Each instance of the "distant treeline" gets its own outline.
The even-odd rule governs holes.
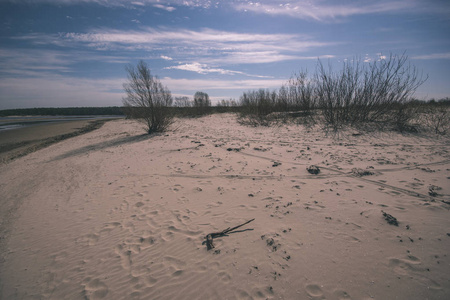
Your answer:
[[[46,116],[74,116],[97,115],[124,115],[124,107],[72,107],[68,108],[38,108],[16,109],[0,110],[0,117],[13,116],[35,116],[39,115]],[[194,107],[170,107],[170,110],[177,116],[193,116],[200,115],[198,108]],[[237,112],[239,111],[239,107],[235,106],[219,106],[212,106],[205,108],[202,114],[207,113],[214,113]]]
[[[4,117],[7,116],[26,116],[31,115],[62,116],[72,116],[95,115],[124,115],[123,111],[121,107],[71,107],[67,108],[36,108],[18,109],[14,109],[0,110],[0,116]]]

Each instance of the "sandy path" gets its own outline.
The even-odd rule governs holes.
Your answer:
[[[0,187],[4,202],[18,201],[22,204],[17,214],[0,269],[1,299],[47,298],[52,299],[399,299],[448,299],[450,295],[450,225],[449,144],[447,139],[387,134],[348,136],[336,141],[317,130],[293,126],[271,128],[251,128],[239,126],[231,115],[216,115],[197,119],[182,119],[176,131],[157,136],[142,135],[140,125],[124,120],[107,123],[99,130],[61,142],[0,167]],[[238,232],[215,240],[216,249],[208,252],[202,242],[205,234],[237,225],[252,218],[256,219]],[[393,215],[399,220],[399,227],[389,225],[383,218],[381,210]],[[320,165],[322,172],[313,176],[305,170],[310,164]],[[354,168],[372,171],[373,175],[359,177]],[[430,188],[438,194],[430,197]]]

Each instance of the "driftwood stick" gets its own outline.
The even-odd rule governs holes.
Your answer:
[[[214,244],[213,243],[213,238],[223,236],[227,234],[227,233],[231,233],[235,230],[251,222],[256,219],[252,218],[254,219],[252,219],[241,224],[232,228],[228,227],[228,228],[223,230],[223,231],[218,232],[210,233],[205,237],[206,239],[207,250],[209,250],[215,248]]]
[[[206,240],[207,250],[211,250],[211,249],[215,248],[215,247],[213,243],[213,239],[211,235],[212,234],[209,234],[206,236]]]

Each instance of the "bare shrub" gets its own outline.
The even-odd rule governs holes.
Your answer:
[[[440,134],[445,135],[450,128],[450,115],[448,107],[440,106],[429,105],[424,111],[423,116],[426,126],[432,129],[436,134]]]
[[[361,123],[387,121],[390,111],[409,101],[416,90],[425,80],[413,66],[407,64],[407,55],[398,56],[391,54],[389,58],[366,64],[357,59],[344,62],[342,70],[334,73],[330,64],[327,71],[319,59],[315,80],[317,85],[316,91],[319,105],[323,112],[325,121],[336,130],[345,125],[355,125]],[[393,122],[397,124],[405,123],[405,109],[401,106],[396,117]]]
[[[172,99],[171,92],[160,82],[158,78],[152,75],[150,70],[145,62],[141,60],[136,67],[129,64],[126,68],[128,78],[128,82],[123,85],[125,91],[127,96],[123,98],[124,110],[125,114],[130,118],[135,119],[145,124],[146,131],[150,134],[152,133],[165,131],[173,122],[173,116],[169,108],[172,103]]]
[[[382,128],[388,126],[400,131],[413,131],[417,128],[410,122],[418,116],[418,107],[410,103],[413,95],[417,88],[428,78],[421,75],[415,67],[408,64],[408,57],[404,54],[400,56],[390,54],[389,58],[367,63],[359,59],[345,60],[340,70],[334,71],[330,63],[326,69],[319,59],[315,74],[311,76],[305,71],[293,75],[288,82],[277,91],[261,90],[245,92],[240,98],[241,114],[241,119],[252,125],[270,125],[276,122],[285,122],[293,120],[300,124],[314,124],[319,120],[325,123],[326,130],[331,129],[337,131],[347,126],[370,127]]]
[[[297,110],[307,112],[309,112],[316,108],[317,101],[316,92],[315,94],[316,83],[312,79],[308,78],[308,74],[307,71],[301,71],[301,72],[292,76],[291,77],[287,85],[288,85],[290,101],[291,110]]]
[[[271,93],[269,90],[261,89],[256,91],[252,91],[244,92],[239,101],[239,105],[241,106],[240,117],[241,124],[243,123],[254,126],[262,125],[263,126],[269,126],[271,123],[271,119],[269,115],[275,111],[276,103],[276,93],[275,91]]]
[[[420,126],[419,121],[419,117],[421,108],[420,104],[413,102],[407,102],[409,103],[400,104],[395,108],[390,111],[390,119],[394,130],[402,132],[407,132],[414,133],[418,132]],[[416,123],[414,124],[414,120]]]
[[[185,96],[180,96],[182,97],[175,97],[174,106],[177,107],[192,107],[193,105],[193,101],[191,101],[189,97]]]

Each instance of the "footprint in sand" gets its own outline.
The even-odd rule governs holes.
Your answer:
[[[389,265],[394,271],[396,273],[400,275],[407,276],[417,281],[421,284],[426,286],[429,289],[438,290],[442,289],[441,285],[430,278],[428,278],[428,269],[423,266],[420,259],[412,255],[408,255],[407,257],[402,259],[396,258],[389,258]]]
[[[246,291],[238,289],[238,290],[235,291],[235,295],[238,297],[236,298],[240,300],[247,299],[252,299],[252,298]]]
[[[105,223],[105,224],[103,228],[100,232],[107,232],[111,231],[119,226],[121,226],[121,223],[119,222],[111,222],[109,223]]]
[[[221,278],[222,281],[226,283],[230,282],[231,281],[231,277],[227,272],[223,271],[222,271],[218,273],[217,274],[219,278]]]
[[[99,235],[92,233],[90,234],[88,234],[76,239],[76,242],[79,243],[84,243],[88,245],[89,246],[95,245],[98,241],[100,237]]]
[[[83,281],[84,285],[84,295],[86,299],[102,299],[106,297],[109,291],[108,286],[98,279],[93,279],[87,278]]]
[[[168,256],[167,256],[163,258],[163,265],[167,268],[174,270],[174,271],[172,274],[172,276],[176,277],[181,276],[184,272],[184,268],[186,265],[187,264],[183,261],[174,257]]]
[[[312,284],[305,286],[305,290],[308,295],[311,299],[325,299],[323,292],[320,286],[318,285]]]
[[[122,266],[126,271],[130,271],[132,266],[131,253],[132,251],[125,248],[124,247],[123,245],[119,245],[115,247],[115,251],[120,257]]]
[[[420,259],[414,256],[410,255],[406,259],[390,258],[389,261],[389,266],[398,274],[403,275],[407,275],[409,272],[414,271],[421,271],[420,265],[421,263]]]
[[[134,205],[138,208],[139,208],[145,205],[144,203],[139,201],[140,202],[138,202]]]
[[[254,288],[252,291],[253,298],[256,299],[268,299],[266,295],[263,290],[258,288]]]
[[[340,237],[347,241],[352,242],[359,242],[361,241],[357,238],[353,236],[345,234],[339,234]]]
[[[172,276],[177,277],[182,275],[184,271],[182,270],[179,270],[175,271],[172,275]]]
[[[148,237],[140,237],[139,241],[140,245],[140,249],[144,250],[144,249],[148,248],[154,244],[156,240],[154,237],[150,236]]]
[[[151,287],[152,286],[157,282],[157,279],[149,275],[149,276],[144,277],[144,281],[146,285]]]

